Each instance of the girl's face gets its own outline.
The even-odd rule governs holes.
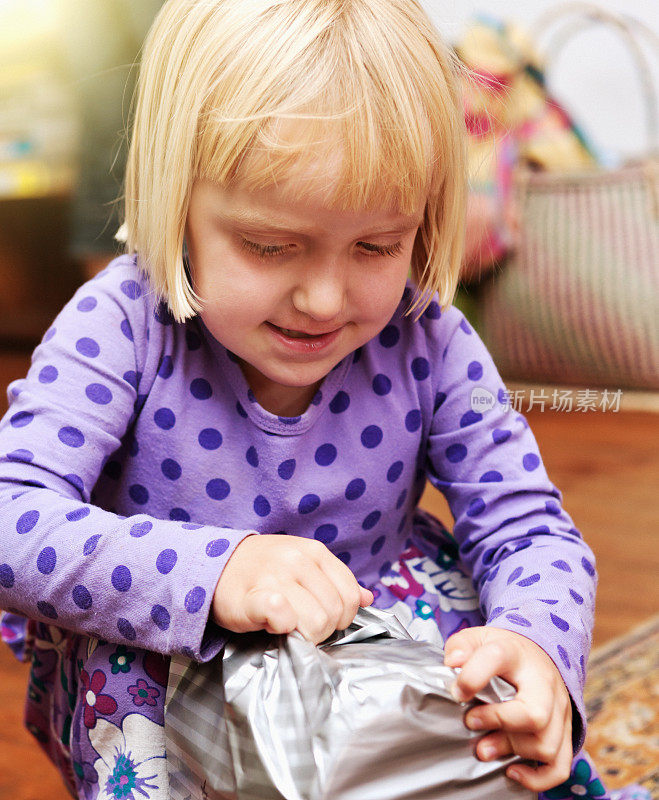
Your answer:
[[[203,322],[218,341],[240,359],[241,368],[260,405],[280,416],[297,416],[305,410],[323,379],[341,359],[377,335],[391,318],[401,299],[410,266],[415,236],[424,216],[425,198],[411,216],[375,207],[358,212],[337,210],[328,205],[331,186],[313,177],[255,192],[240,187],[229,190],[204,179],[196,182],[191,193],[186,234],[194,287],[204,302]]]

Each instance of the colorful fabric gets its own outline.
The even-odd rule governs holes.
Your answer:
[[[418,321],[403,315],[414,290],[409,284],[394,317],[376,338],[341,361],[327,377],[305,413],[292,419],[274,416],[258,405],[233,355],[212,337],[198,318],[178,325],[155,296],[133,258],[124,256],[78,290],[35,351],[29,374],[9,386],[10,409],[0,424],[0,541],[0,606],[31,619],[32,675],[26,713],[28,725],[62,772],[74,796],[90,800],[109,797],[143,800],[166,797],[162,708],[170,655],[176,653],[205,662],[222,650],[223,630],[209,620],[211,598],[228,557],[249,532],[305,536],[323,541],[365,586],[378,588],[377,604],[414,595],[413,620],[427,618],[444,635],[461,624],[474,624],[476,597],[486,624],[523,633],[544,648],[558,667],[574,701],[574,745],[577,752],[584,741],[583,683],[593,617],[595,574],[593,555],[561,504],[561,494],[548,478],[527,420],[513,410],[504,384],[480,338],[454,306],[441,310],[435,299]],[[416,509],[427,478],[445,495],[455,521],[450,543],[425,528]],[[423,587],[438,577],[415,570],[430,555],[460,588],[424,602]],[[403,552],[405,586],[388,574]],[[20,637],[12,617],[9,636]]]

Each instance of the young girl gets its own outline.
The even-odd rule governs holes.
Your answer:
[[[467,700],[496,673],[516,685],[516,699],[469,711],[465,724],[484,733],[476,754],[488,760],[514,753],[526,759],[507,770],[512,779],[551,798],[605,794],[582,755],[567,776],[584,739],[583,681],[592,625],[595,584],[593,558],[547,477],[529,426],[508,404],[504,384],[477,334],[452,304],[461,260],[465,195],[463,127],[456,66],[417,1],[403,0],[168,0],[146,41],[126,182],[126,253],[78,291],[36,348],[28,375],[9,386],[11,406],[0,428],[1,527],[0,604],[6,610],[5,635],[19,651],[24,644],[18,614],[26,617],[32,665],[26,724],[60,769],[74,798],[168,798],[163,706],[171,654],[204,661],[219,655],[227,631],[300,632],[314,643],[349,625],[359,606],[405,607],[417,636],[446,638],[446,663],[463,667],[454,693]],[[416,508],[427,477],[446,497],[455,519],[453,533]],[[430,555],[439,571],[411,574]]]

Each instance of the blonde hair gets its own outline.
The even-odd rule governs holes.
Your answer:
[[[412,276],[419,290],[408,313],[418,307],[421,314],[436,290],[443,306],[453,301],[463,253],[466,184],[464,119],[459,84],[459,65],[416,0],[168,0],[157,17],[144,45],[125,182],[125,222],[120,230],[129,252],[136,252],[156,292],[166,300],[175,319],[180,322],[202,311],[204,301],[195,294],[184,266],[183,249],[188,204],[194,180],[206,178],[227,186],[240,182],[252,190],[268,186],[320,156],[340,152],[344,158],[332,202],[344,210],[387,204],[411,214],[424,196],[428,198],[412,255]]]

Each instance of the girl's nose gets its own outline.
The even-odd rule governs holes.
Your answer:
[[[293,292],[292,300],[295,307],[298,311],[319,322],[329,322],[341,317],[345,302],[346,285],[344,271],[337,261],[328,264],[308,266],[298,282]]]

